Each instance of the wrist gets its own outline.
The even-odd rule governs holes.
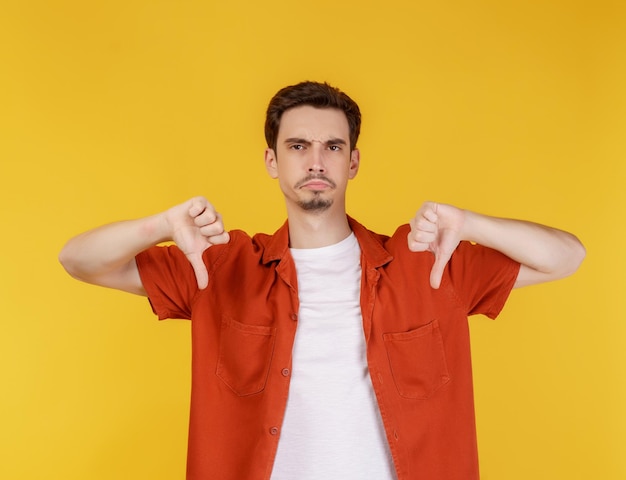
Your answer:
[[[468,241],[476,243],[480,243],[479,237],[481,229],[480,225],[481,215],[469,210],[461,210],[460,219],[460,236],[461,240]]]
[[[170,241],[172,240],[172,234],[171,227],[167,219],[165,212],[161,213],[144,218],[141,224],[140,228],[142,235],[147,242],[147,243],[155,245],[159,243]]]

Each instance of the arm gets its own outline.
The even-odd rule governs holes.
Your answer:
[[[79,280],[98,285],[117,289],[141,295],[146,295],[138,271],[135,256],[142,251],[163,241],[174,241],[185,254],[193,267],[200,288],[205,288],[208,283],[208,274],[202,259],[202,253],[212,245],[229,242],[229,235],[224,229],[221,217],[207,200],[201,197],[197,197],[159,214],[135,220],[119,222],[97,228],[79,235],[69,240],[60,253],[59,260],[70,275]]]
[[[492,217],[460,209],[449,205],[426,202],[411,222],[411,231],[408,239],[409,249],[413,251],[431,251],[435,256],[435,263],[431,272],[431,285],[435,288],[439,287],[445,266],[461,240],[471,241],[499,251],[522,264],[514,287],[520,287],[563,278],[575,272],[586,255],[584,247],[576,237],[567,232],[530,222]]]

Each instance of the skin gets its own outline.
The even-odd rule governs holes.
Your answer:
[[[312,248],[330,245],[341,241],[350,234],[345,208],[345,198],[348,182],[357,175],[360,163],[360,154],[357,149],[350,151],[349,128],[345,114],[339,110],[314,108],[310,106],[303,106],[289,110],[283,114],[277,140],[276,152],[269,147],[265,152],[265,164],[270,177],[277,180],[285,199],[289,221],[291,247],[296,248]],[[319,208],[309,208],[315,205]]]
[[[266,148],[264,159],[268,174],[278,182],[285,199],[289,223],[290,245],[295,248],[314,248],[335,244],[350,235],[345,206],[347,185],[359,172],[360,152],[349,148],[349,128],[345,115],[339,110],[302,106],[286,111],[281,120],[276,149]],[[79,280],[146,296],[134,257],[140,252],[163,241],[174,241],[185,254],[193,267],[199,288],[208,286],[208,274],[201,255],[210,246],[227,243],[229,238],[221,216],[205,197],[195,197],[162,213],[140,219],[110,224],[89,231],[70,239],[59,255],[61,263],[71,275]],[[575,272],[585,256],[585,249],[576,237],[566,232],[534,223],[486,216],[441,203],[425,202],[410,221],[411,229],[407,239],[407,248],[415,252],[429,251],[436,257],[430,276],[431,287],[438,288],[446,265],[461,240],[469,240],[498,250],[522,264],[515,286],[519,287],[563,278]]]
[[[444,269],[461,240],[474,242],[498,250],[521,264],[514,288],[556,280],[570,275],[576,271],[586,254],[585,248],[576,237],[567,232],[530,222],[492,217],[457,208],[450,205],[425,202],[410,223],[411,230],[408,236],[408,246],[411,251],[431,251],[435,257],[435,262],[430,275],[430,283],[433,288],[439,288]]]

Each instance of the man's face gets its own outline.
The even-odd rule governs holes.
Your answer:
[[[267,149],[265,155],[266,168],[272,178],[277,178],[289,208],[293,205],[310,212],[323,212],[332,207],[345,210],[345,193],[348,181],[357,175],[359,164],[359,150],[350,151],[349,126],[345,115],[341,110],[308,106],[301,106],[286,111],[282,116],[277,141],[276,149]]]

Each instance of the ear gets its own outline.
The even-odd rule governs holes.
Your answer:
[[[354,149],[351,153],[349,169],[349,179],[353,179],[357,174],[359,169],[360,163],[360,152],[358,149]]]
[[[266,148],[265,153],[264,160],[266,169],[271,178],[276,179],[278,176],[277,158],[274,150],[270,148]]]

